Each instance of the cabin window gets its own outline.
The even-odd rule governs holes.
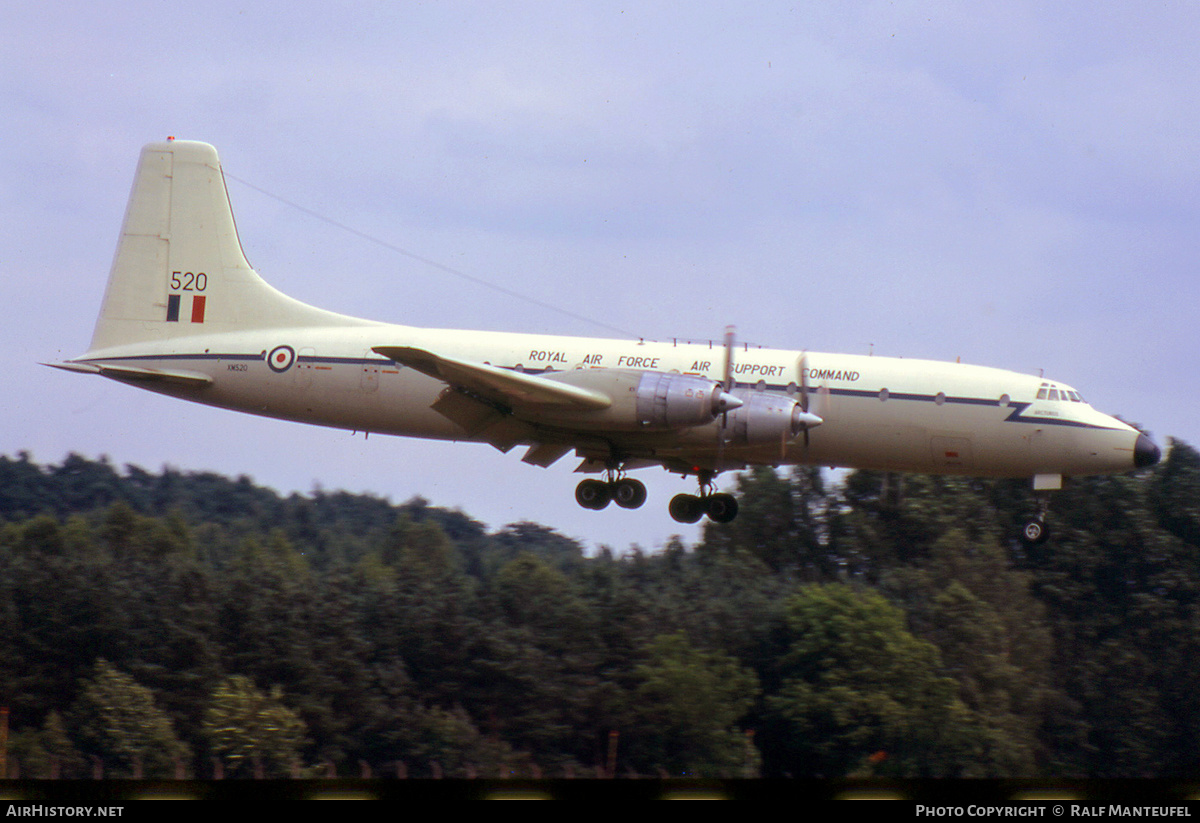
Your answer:
[[[766,390],[767,386],[765,380],[761,379],[755,385],[756,391],[762,392]]]
[[[786,391],[788,395],[794,395],[798,390],[798,386],[794,381],[788,384]]]
[[[889,390],[886,388],[882,388],[879,393],[879,398],[882,402],[886,402],[889,397]]]
[[[943,405],[946,400],[946,396],[944,392],[939,392],[934,398],[936,405]]]
[[[1007,393],[1000,395],[999,402],[999,406],[1003,408],[1007,407],[1010,403],[1010,397]]]

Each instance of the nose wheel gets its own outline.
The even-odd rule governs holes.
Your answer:
[[[1025,522],[1022,528],[1020,537],[1022,542],[1027,546],[1038,546],[1043,544],[1049,539],[1049,530],[1042,518],[1034,518]]]
[[[1023,523],[1019,537],[1022,543],[1027,547],[1034,547],[1042,545],[1049,539],[1050,531],[1046,523],[1046,517],[1049,505],[1048,497],[1043,496],[1039,498],[1039,506],[1037,514],[1027,520]]]

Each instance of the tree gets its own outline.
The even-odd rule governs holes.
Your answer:
[[[300,761],[300,752],[305,742],[306,727],[298,715],[284,704],[282,688],[274,686],[268,695],[258,690],[250,679],[241,675],[234,675],[221,681],[213,691],[204,723],[204,735],[213,754],[222,760],[231,773],[252,774],[255,778],[288,776]]]
[[[647,648],[645,661],[636,667],[640,730],[633,735],[633,757],[640,757],[645,764],[663,768],[672,775],[742,777],[757,776],[759,767],[758,752],[736,724],[747,713],[759,694],[758,679],[753,672],[742,667],[736,659],[717,651],[708,651],[694,647],[683,633],[657,636]]]
[[[1192,547],[1200,547],[1200,453],[1184,441],[1174,440],[1165,460],[1155,469],[1150,480],[1149,496],[1151,504],[1161,526]]]
[[[83,778],[88,774],[83,757],[68,736],[63,719],[58,712],[53,711],[48,714],[40,731],[29,730],[13,737],[10,753],[10,773],[13,758],[20,758],[23,777],[30,778],[54,779],[61,778]]]
[[[840,563],[827,552],[823,539],[829,504],[820,470],[815,467],[796,467],[783,476],[771,467],[759,466],[738,476],[739,517],[729,524],[706,523],[703,542],[697,551],[702,554],[722,553],[756,559],[773,572],[785,571],[799,579],[813,582],[836,579]]]
[[[177,739],[169,719],[157,706],[152,692],[101,658],[96,664],[93,676],[81,684],[81,693],[72,713],[75,727],[86,752],[100,758],[110,770],[116,765],[119,776],[133,777],[148,776],[171,777],[188,758],[188,748]]]
[[[1056,533],[1047,550],[1031,558],[1037,595],[1045,603],[1056,646],[1055,670],[1061,691],[1073,699],[1055,718],[1048,741],[1055,772],[1108,777],[1175,777],[1195,772],[1198,735],[1197,693],[1200,680],[1192,658],[1200,599],[1200,559],[1195,546],[1180,537],[1189,534],[1188,512],[1196,509],[1195,497],[1189,492],[1192,456],[1184,446],[1176,463],[1170,459],[1147,476],[1080,478],[1065,488],[1055,503]]]
[[[838,584],[805,586],[787,602],[787,628],[792,643],[782,662],[783,687],[766,700],[774,722],[770,756],[772,769],[796,776],[841,777],[866,771],[906,777],[955,776],[967,746],[966,711],[955,695],[955,682],[941,674],[937,647],[912,635],[906,628],[903,612],[874,591]]]
[[[1045,621],[1045,607],[1031,595],[1030,574],[1012,570],[999,543],[987,537],[971,538],[955,527],[938,539],[920,563],[896,568],[885,575],[886,592],[905,607],[912,633],[937,645],[945,672],[958,683],[958,695],[984,736],[969,763],[964,763],[965,776],[982,777],[1030,776],[1038,773],[1042,745],[1037,736],[1048,706],[1054,699],[1051,661],[1053,642]]]
[[[489,685],[479,702],[488,715],[497,719],[494,725],[514,747],[542,753],[545,762],[559,761],[563,764],[589,756],[593,741],[610,729],[595,726],[603,715],[598,662],[600,658],[595,619],[587,603],[579,597],[571,580],[548,562],[532,554],[522,553],[495,573],[488,592],[496,610],[489,641],[477,662]]]

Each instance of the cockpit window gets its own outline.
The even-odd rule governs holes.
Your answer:
[[[1049,383],[1042,383],[1037,394],[1037,400],[1042,400],[1083,403],[1087,402],[1079,393],[1071,389],[1065,387],[1061,388]]]

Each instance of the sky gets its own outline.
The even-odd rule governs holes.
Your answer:
[[[716,339],[733,323],[740,339],[772,347],[952,360],[1043,374],[1076,387],[1096,408],[1142,425],[1162,444],[1171,437],[1197,444],[1197,260],[1200,249],[1200,5],[1188,2],[773,3],[413,2],[170,3],[156,2],[7,4],[0,11],[0,277],[9,313],[0,340],[8,380],[0,398],[0,452],[57,464],[70,452],[127,465],[244,475],[282,492],[342,489],[460,509],[494,529],[531,519],[594,547],[660,549],[675,533],[694,543],[700,531],[671,521],[665,502],[694,483],[655,469],[639,472],[651,495],[644,509],[586,512],[575,505],[573,461],[538,469],[484,445],[369,437],[202,407],[38,365],[82,354],[89,343],[141,145],[170,136],[213,143],[220,152],[243,245],[251,263],[276,289],[326,309],[409,325],[573,335]]]

